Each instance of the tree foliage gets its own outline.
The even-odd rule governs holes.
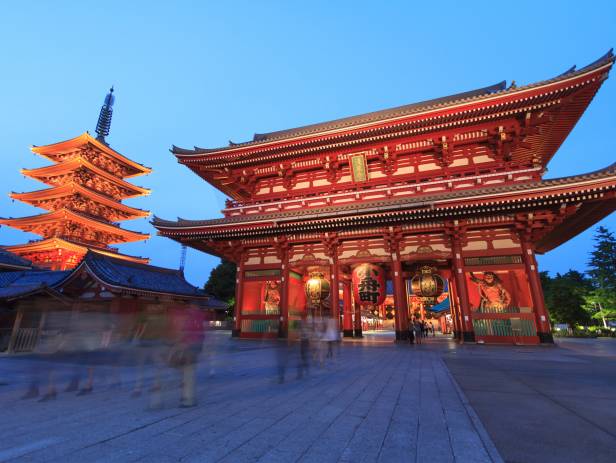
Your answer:
[[[590,322],[590,314],[585,308],[586,301],[585,298],[592,289],[590,280],[581,273],[574,270],[570,270],[561,276],[558,272],[554,278],[549,277],[544,271],[541,276],[542,280],[546,305],[553,321],[560,323],[566,323],[572,326],[579,324],[586,324]]]
[[[589,268],[588,273],[592,279],[594,287],[613,292],[616,292],[616,239],[612,233],[604,227],[598,227],[596,232],[594,249],[591,253],[591,258],[588,264]]]
[[[586,307],[595,319],[601,320],[604,325],[606,325],[606,320],[612,318],[616,318],[616,239],[613,233],[601,226],[597,228],[594,248],[591,254],[588,273],[591,278],[593,288],[586,297]]]
[[[616,239],[612,233],[604,227],[598,227],[594,238],[595,242],[594,248],[590,255],[589,267],[586,275],[574,270],[570,270],[563,275],[559,274],[552,278],[547,272],[541,272],[540,276],[544,293],[546,305],[554,322],[566,323],[573,327],[577,324],[588,324],[593,320],[600,320],[605,326],[607,319],[616,318]]]
[[[228,303],[233,304],[235,295],[236,279],[236,265],[229,261],[223,259],[211,272],[209,278],[204,287],[204,290],[215,297]]]

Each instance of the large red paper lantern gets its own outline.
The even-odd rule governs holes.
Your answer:
[[[361,305],[379,305],[384,302],[386,295],[385,272],[381,267],[373,264],[366,263],[358,266],[353,270],[352,277],[353,292],[355,301]]]

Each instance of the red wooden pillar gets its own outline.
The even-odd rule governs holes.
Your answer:
[[[402,272],[402,268],[398,253],[392,254],[392,265],[393,275],[392,275],[394,290],[394,300],[396,324],[396,340],[408,340],[409,333],[408,332],[408,302],[406,292],[405,284]]]
[[[242,299],[244,276],[244,261],[243,256],[240,256],[240,262],[237,266],[236,283],[235,299],[234,322],[234,328],[232,331],[232,337],[239,337],[241,334],[241,323],[242,319],[241,314],[242,303]]]
[[[548,313],[546,308],[536,261],[531,242],[525,239],[521,235],[520,239],[522,250],[522,257],[527,275],[531,293],[531,297],[536,318],[537,334],[541,343],[553,343],[553,339]]]
[[[363,336],[362,332],[361,311],[361,306],[356,302],[355,301],[354,308],[354,313],[355,317],[354,322],[354,336],[357,338],[362,338]]]
[[[336,322],[339,331],[340,330],[339,323],[340,318],[339,299],[339,268],[337,255],[334,255],[331,259],[331,294],[330,298],[331,304],[331,311],[330,315]]]
[[[464,269],[461,246],[458,238],[454,236],[452,239],[453,261],[454,276],[456,280],[456,286],[460,309],[462,334],[461,340],[464,342],[474,342],[475,338],[469,301],[468,291]]]
[[[394,273],[392,268],[391,276],[392,274],[392,282],[394,289],[394,295],[393,293],[394,299],[394,327],[396,335],[396,339],[398,339],[398,334],[400,331],[400,325],[399,320],[398,309],[396,306],[396,289],[394,281],[393,273]]]
[[[290,271],[288,260],[288,253],[284,251],[282,263],[282,273],[281,280],[282,288],[280,308],[279,335],[280,338],[287,338],[288,336],[289,291]]]
[[[353,310],[351,294],[351,284],[347,280],[343,284],[343,337],[353,337]]]
[[[450,299],[450,304],[452,320],[452,324],[453,334],[455,339],[460,339],[462,330],[461,327],[461,321],[459,306],[459,300],[455,280],[453,272],[452,273],[452,277],[449,281]]]

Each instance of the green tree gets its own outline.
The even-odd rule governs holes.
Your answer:
[[[591,278],[591,282],[593,289],[586,299],[586,307],[590,312],[594,318],[602,321],[604,327],[607,327],[607,319],[616,318],[616,239],[613,233],[603,226],[598,227],[594,238],[595,242],[594,248],[591,254],[588,273]]]
[[[584,324],[589,323],[591,319],[589,312],[585,310],[586,298],[592,290],[592,286],[590,280],[581,273],[574,270],[570,270],[562,275],[557,273],[556,277],[552,278],[545,272],[542,272],[541,277],[544,288],[545,302],[553,321],[559,323],[566,323],[572,327],[576,324]]]
[[[235,295],[236,279],[236,265],[229,261],[223,259],[211,272],[209,278],[204,287],[206,292],[223,301],[233,304]]]
[[[600,320],[604,328],[608,328],[607,320],[616,318],[616,300],[614,292],[598,288],[596,288],[585,297],[585,308],[591,315],[593,319]]]

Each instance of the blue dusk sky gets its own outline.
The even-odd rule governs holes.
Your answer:
[[[0,116],[0,217],[38,214],[39,209],[11,200],[6,194],[45,188],[41,183],[23,177],[18,170],[49,164],[29,151],[29,146],[51,144],[94,130],[101,104],[109,87],[115,84],[116,98],[109,142],[112,147],[136,161],[153,168],[153,173],[130,181],[152,189],[152,195],[125,201],[163,218],[218,218],[226,197],[177,162],[169,151],[170,145],[216,147],[250,139],[254,133],[274,131],[382,109],[478,88],[507,79],[521,85],[556,76],[575,64],[579,67],[594,61],[616,45],[616,3],[585,1],[448,2],[374,1],[239,2],[34,1],[4,2],[0,16],[0,77],[2,96]],[[550,164],[547,178],[577,174],[603,168],[616,160],[613,138],[616,119],[616,77],[612,74]],[[572,267],[584,271],[592,245],[592,229],[538,259],[542,270],[561,273]],[[121,246],[121,252],[150,257],[154,265],[178,267],[181,245],[154,235],[149,241]],[[186,275],[192,283],[202,285],[219,259],[189,248]],[[37,237],[4,226],[0,230],[0,244],[17,244]],[[147,219],[125,222],[123,227],[156,234]],[[616,232],[614,215],[601,222]]]

